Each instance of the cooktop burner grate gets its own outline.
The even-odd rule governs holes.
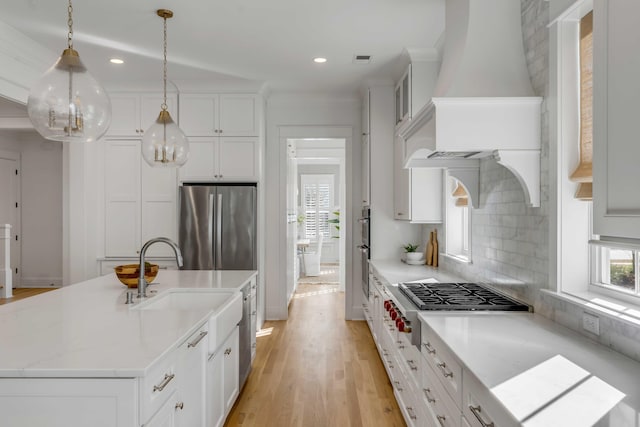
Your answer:
[[[475,283],[400,283],[398,288],[421,310],[474,310],[497,311],[529,311],[529,306]]]

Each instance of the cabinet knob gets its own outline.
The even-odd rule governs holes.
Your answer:
[[[177,402],[175,406],[175,410],[179,410],[177,409],[183,410],[184,408],[184,403],[182,402]]]
[[[230,355],[232,351],[232,349],[231,348],[227,348],[224,353],[226,355]]]
[[[400,212],[398,212],[397,215],[399,216],[403,216],[404,214]]]
[[[214,129],[214,133],[218,133],[219,132],[218,129]]]

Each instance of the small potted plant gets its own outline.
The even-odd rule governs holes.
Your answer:
[[[405,260],[408,262],[419,262],[422,258],[422,253],[416,251],[419,247],[419,245],[415,245],[410,243],[403,246],[403,247],[405,251]]]

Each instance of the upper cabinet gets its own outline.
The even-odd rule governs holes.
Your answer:
[[[638,101],[640,94],[638,79],[640,72],[640,56],[635,53],[640,42],[640,28],[636,22],[640,12],[640,2],[594,1],[594,14],[593,37],[594,42],[593,97],[593,206],[594,214],[593,223],[594,233],[604,236],[640,239],[640,169],[637,164],[640,157],[640,146],[637,142],[638,122]]]
[[[410,64],[401,78],[396,85],[395,90],[395,123],[397,127],[408,119],[411,115],[411,64]]]
[[[163,97],[162,93],[110,93],[110,97],[112,106],[112,122],[107,132],[107,136],[112,137],[141,137],[144,133],[157,119],[160,112],[163,101]],[[168,110],[175,122],[178,118],[177,104],[177,96],[174,94],[167,94],[167,101]]]
[[[259,180],[259,138],[255,137],[190,137],[189,141],[190,149],[189,159],[185,165],[179,169],[179,180],[184,181],[232,181],[255,182]]]
[[[370,205],[370,124],[370,99],[369,90],[366,90],[363,101],[362,110],[362,136],[361,141],[362,145],[361,147],[362,169],[362,205],[366,206]]]
[[[252,94],[180,94],[180,126],[187,136],[256,136],[260,135],[259,104],[259,96]]]

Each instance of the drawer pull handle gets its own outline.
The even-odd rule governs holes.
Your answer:
[[[200,332],[199,336],[193,341],[189,343],[188,342],[187,348],[191,348],[196,347],[199,343],[208,333],[207,331],[202,331],[204,332]]]
[[[407,362],[411,370],[416,371],[418,370],[418,368],[413,360],[407,360]]]
[[[160,391],[162,391],[169,383],[175,376],[175,374],[165,374],[165,376],[161,383],[157,385],[154,385],[153,390],[153,392]]]
[[[430,342],[428,342],[424,344],[423,345],[429,354],[435,354],[436,352],[436,350],[431,346]]]
[[[407,407],[407,412],[409,413],[409,417],[414,420],[418,419],[417,418],[417,417],[413,411],[413,408],[411,407]]]
[[[394,381],[395,386],[396,384],[396,388],[399,392],[403,392],[403,388],[400,387],[400,382],[398,381]]]
[[[224,353],[224,354],[228,356],[229,355],[231,354],[232,350],[231,348],[227,348]]]
[[[182,402],[177,402],[175,406],[175,410],[179,410],[177,409],[183,410],[184,408],[184,403]]]
[[[494,423],[492,422],[488,423],[483,420],[481,414],[481,406],[479,405],[477,406],[469,405],[469,408],[473,414],[481,424],[484,427],[494,427]]]
[[[423,391],[426,397],[428,402],[433,404],[434,403],[436,402],[436,399],[431,396],[430,395],[431,390],[428,387],[427,389],[423,389]]]
[[[437,418],[441,426],[445,426],[446,416],[438,415],[437,414]]]
[[[443,362],[437,365],[441,370],[445,378],[448,377],[454,378],[453,377],[453,372],[451,371],[447,372],[446,368],[446,364],[447,363]]]

